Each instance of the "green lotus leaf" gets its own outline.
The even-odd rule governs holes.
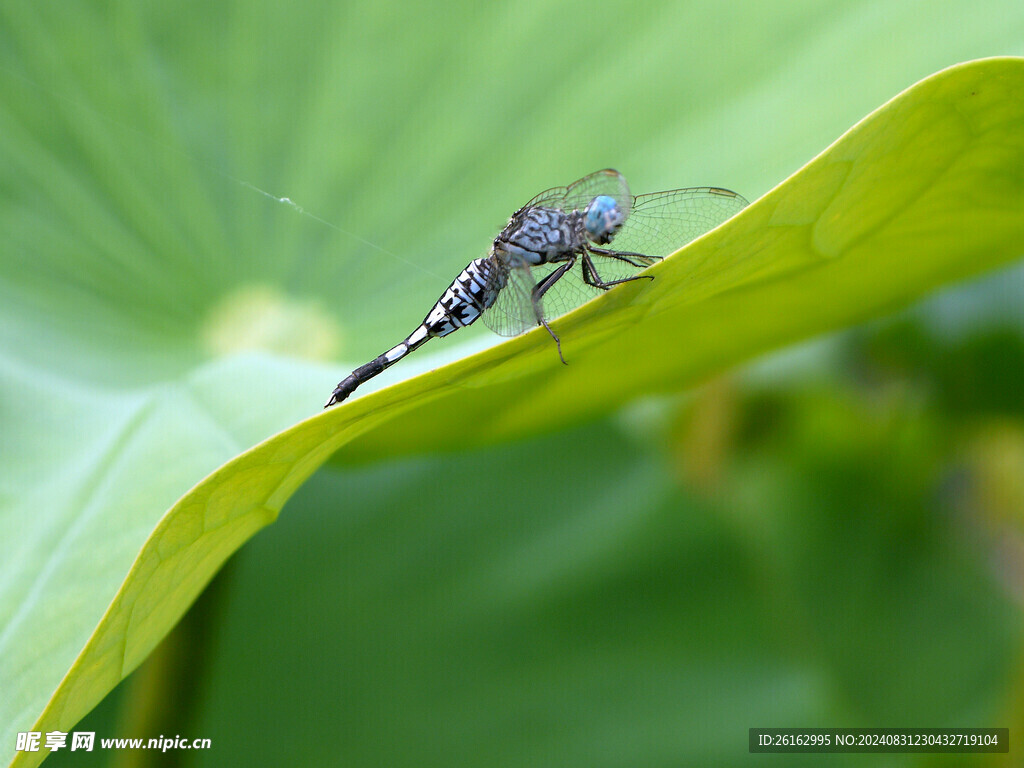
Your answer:
[[[363,393],[338,407],[316,414],[339,371],[319,364],[287,363],[261,355],[225,357],[190,368],[191,352],[167,342],[164,383],[153,385],[138,362],[138,387],[130,393],[49,376],[11,357],[2,369],[4,392],[4,423],[43,437],[69,423],[76,425],[45,475],[37,458],[53,446],[40,437],[7,458],[10,477],[22,472],[27,494],[5,493],[0,528],[5,557],[0,605],[0,713],[5,744],[14,744],[14,731],[68,731],[153,650],[229,556],[276,516],[297,488],[333,455],[339,463],[495,442],[586,420],[643,395],[674,392],[735,363],[803,338],[876,317],[951,282],[997,267],[1020,256],[1024,245],[1024,59],[977,60],[944,70],[913,86],[862,120],[823,153],[729,221],[650,269],[656,280],[621,286],[554,323],[570,365],[562,367],[545,331],[537,330],[388,387]],[[252,388],[272,388],[288,406],[270,417],[254,417],[244,395]],[[122,231],[126,270],[148,224],[104,220],[94,224]],[[280,306],[282,328],[316,328],[317,307]],[[103,189],[122,189],[129,178],[114,157],[102,154],[93,160],[116,178]],[[143,313],[151,342],[162,334],[160,313]],[[250,448],[273,422],[279,427],[316,413]],[[46,753],[19,752],[13,765],[36,765]],[[276,299],[256,292],[234,308],[255,300],[265,311]],[[160,237],[186,239],[182,229],[165,228]],[[104,215],[98,208],[78,211],[83,221]]]

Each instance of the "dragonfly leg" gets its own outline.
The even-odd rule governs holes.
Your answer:
[[[556,343],[557,350],[562,363],[566,365],[568,364],[564,357],[561,350],[559,338],[550,327],[546,320],[542,319],[541,318],[540,323],[549,333]]]
[[[663,257],[657,256],[649,256],[637,253],[614,251],[590,246],[589,251],[590,253],[614,259],[628,263],[635,267],[642,268],[649,266],[655,261],[662,260]],[[634,259],[640,260],[636,262]]]
[[[576,256],[572,256],[563,264],[544,278],[533,287],[531,297],[536,318],[539,324],[545,328],[555,341],[559,356],[563,364],[567,364],[561,350],[559,338],[550,327],[543,315],[541,300],[545,293],[574,266]]]
[[[595,267],[588,253],[584,252],[582,256],[583,262],[582,267],[584,283],[603,290],[607,290],[615,285],[639,279],[655,279],[650,275],[637,275],[609,281],[604,281],[597,272]]]

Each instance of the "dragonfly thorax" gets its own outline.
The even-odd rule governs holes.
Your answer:
[[[566,212],[557,209],[540,207],[527,207],[514,214],[507,225],[494,241],[494,251],[511,266],[522,264],[533,266],[550,262],[564,260],[581,249],[587,237],[583,223],[583,216],[577,211]]]

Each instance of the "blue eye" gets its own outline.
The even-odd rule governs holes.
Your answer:
[[[613,198],[607,195],[601,195],[594,198],[588,206],[585,213],[584,225],[590,239],[599,244],[609,243],[623,223],[625,218],[619,205]]]

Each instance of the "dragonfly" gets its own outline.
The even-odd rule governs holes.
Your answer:
[[[324,408],[343,402],[357,388],[433,338],[444,337],[479,320],[501,336],[513,336],[542,325],[553,338],[561,361],[565,363],[560,340],[548,322],[615,286],[638,279],[655,279],[639,272],[730,218],[749,203],[735,192],[715,187],[697,187],[633,196],[623,175],[611,168],[594,172],[567,186],[553,188],[539,194],[514,213],[493,242],[488,254],[471,262],[454,280],[416,329],[400,343],[354,371],[337,385]]]

